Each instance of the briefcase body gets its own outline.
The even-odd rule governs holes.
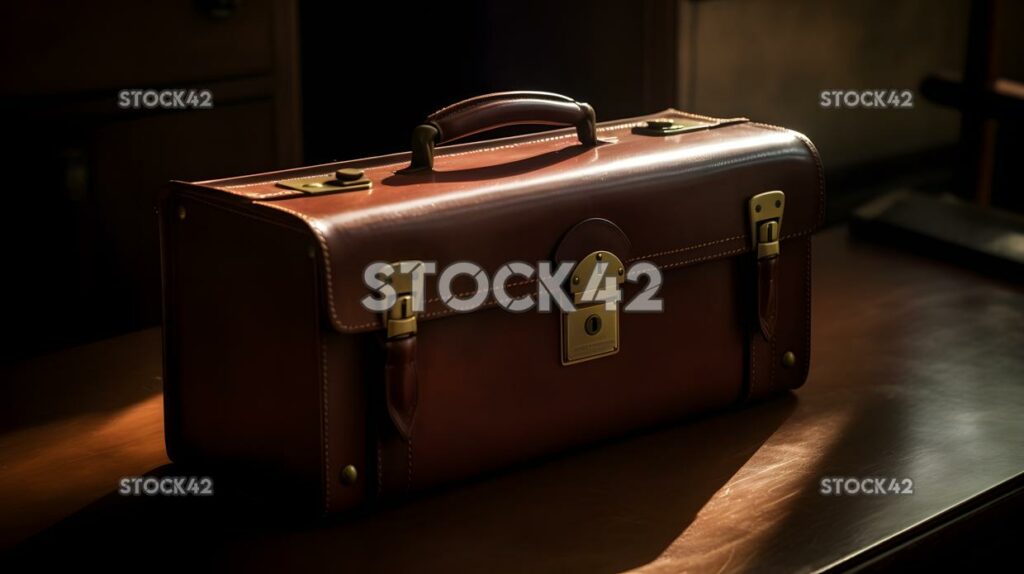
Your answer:
[[[648,116],[596,124],[590,106],[545,93],[507,93],[476,98],[442,110],[414,131],[412,152],[221,180],[173,184],[160,209],[164,276],[165,409],[167,451],[175,462],[241,471],[270,481],[311,508],[331,512],[387,500],[600,440],[781,393],[804,384],[810,362],[811,234],[822,221],[824,197],[821,163],[810,140],[792,131],[739,118],[719,119],[668,110]],[[434,145],[497,126],[516,123],[557,123],[566,129],[434,149]]]

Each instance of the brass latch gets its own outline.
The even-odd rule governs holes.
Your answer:
[[[401,271],[401,263],[393,263],[394,272],[389,278],[389,282],[396,292],[397,297],[396,302],[383,314],[387,330],[387,339],[394,339],[417,334],[417,320],[413,305],[413,296],[412,291],[413,281],[411,273]]]
[[[336,171],[332,176],[324,177],[305,177],[279,181],[277,186],[302,192],[306,194],[320,194],[366,190],[372,188],[372,183],[365,175],[364,170],[353,168],[344,168]]]
[[[570,292],[575,311],[564,313],[561,326],[562,336],[561,363],[567,365],[611,355],[619,352],[619,315],[618,302],[621,285],[625,278],[625,271],[620,259],[608,251],[597,251],[582,259],[575,267],[570,276]]]
[[[781,191],[769,191],[753,196],[749,202],[749,210],[751,226],[751,235],[758,259],[764,259],[778,256],[780,252],[780,246],[781,228],[785,204],[785,194]]]
[[[653,136],[668,136],[718,127],[748,121],[744,118],[737,118],[717,120],[701,120],[686,118],[656,118],[658,119],[647,120],[644,126],[637,126],[632,129],[632,133],[640,135]]]

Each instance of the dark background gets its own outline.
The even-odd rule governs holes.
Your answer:
[[[875,194],[906,183],[936,190],[949,189],[958,153],[959,112],[930,103],[916,92],[922,78],[934,71],[963,69],[969,4],[966,0],[833,2],[794,0],[766,3],[744,0],[544,1],[433,3],[325,3],[261,0],[164,2],[153,5],[111,0],[99,3],[6,3],[0,8],[2,85],[4,216],[0,231],[3,268],[1,361],[5,362],[154,325],[160,322],[159,249],[154,207],[168,179],[201,180],[406,150],[410,129],[432,111],[464,98],[498,90],[531,89],[559,92],[592,104],[603,121],[675,107],[720,117],[742,115],[804,131],[819,145],[829,179],[829,222],[843,221],[853,207]],[[908,88],[916,91],[913,111],[823,110],[817,105],[820,89]],[[119,89],[206,88],[213,92],[213,110],[123,110],[116,106]],[[993,203],[1019,210],[1019,132],[1007,127],[1000,130]],[[1006,3],[998,24],[1003,68],[1009,75],[1024,76],[1017,3]]]

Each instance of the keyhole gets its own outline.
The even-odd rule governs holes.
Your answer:
[[[588,317],[585,321],[584,326],[585,332],[589,335],[593,335],[597,334],[600,330],[602,326],[602,322],[600,317],[596,314]]]

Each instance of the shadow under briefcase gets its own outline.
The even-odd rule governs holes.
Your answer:
[[[596,124],[593,108],[560,95],[511,91],[466,100],[435,113],[413,131],[412,152],[285,171],[194,183],[175,182],[161,204],[161,233],[164,276],[165,410],[167,451],[174,462],[247,470],[280,480],[305,503],[326,513],[387,499],[587,443],[782,392],[804,384],[810,357],[811,234],[822,221],[824,201],[822,166],[811,141],[796,132],[739,118],[718,119],[669,110],[639,118]],[[510,124],[550,124],[565,129],[435,149],[435,145]]]

